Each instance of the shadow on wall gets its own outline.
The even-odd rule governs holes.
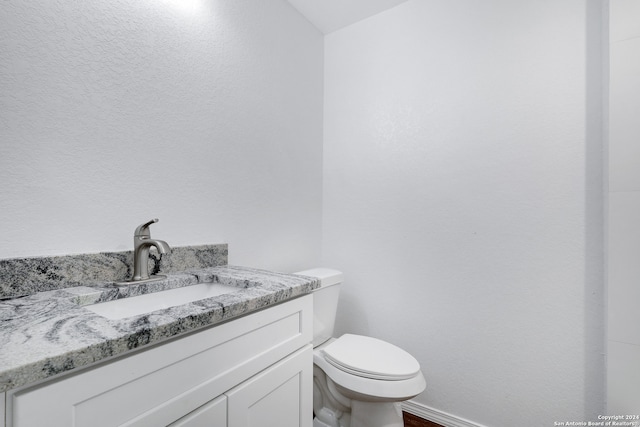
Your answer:
[[[598,415],[605,412],[606,368],[605,355],[605,321],[604,256],[603,177],[602,155],[603,157],[603,84],[602,65],[605,53],[605,47],[602,39],[603,29],[603,14],[608,17],[607,5],[594,0],[589,0],[586,4],[586,41],[587,47],[586,88],[586,119],[585,174],[587,182],[585,184],[585,261],[584,323],[585,347],[585,371],[584,376],[586,384],[584,388],[585,418],[597,420]]]

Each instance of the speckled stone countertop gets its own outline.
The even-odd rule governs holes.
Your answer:
[[[310,292],[319,286],[319,282],[313,278],[225,265],[167,273],[167,279],[147,284],[116,287],[109,283],[50,290],[0,302],[0,392],[27,385],[142,347],[184,333],[232,319]],[[239,291],[119,320],[110,320],[86,309],[86,305],[194,284],[201,282],[217,282],[242,287]]]

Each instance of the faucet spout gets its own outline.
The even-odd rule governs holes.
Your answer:
[[[151,247],[155,247],[160,254],[164,254],[169,253],[171,249],[165,241],[146,238],[133,238],[136,240],[136,244],[134,252],[134,272],[132,281],[148,280],[152,278],[149,274],[149,251]],[[153,277],[157,280],[164,278],[166,276],[159,276],[157,275]]]
[[[166,254],[171,252],[171,249],[169,245],[164,241],[162,240],[150,239],[145,242],[151,247],[151,246],[156,247],[156,248],[160,254]]]
[[[169,245],[164,240],[151,239],[150,234],[149,226],[154,223],[158,222],[158,219],[153,219],[148,222],[137,227],[134,234],[134,271],[133,276],[130,282],[148,281],[155,280],[160,280],[166,276],[154,275],[152,278],[149,274],[149,251],[151,247],[155,247],[160,254],[165,254],[170,253],[171,249]]]

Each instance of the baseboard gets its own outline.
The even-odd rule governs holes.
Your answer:
[[[441,425],[445,427],[487,427],[470,421],[430,407],[410,400],[408,401],[402,402],[402,408],[405,412]]]

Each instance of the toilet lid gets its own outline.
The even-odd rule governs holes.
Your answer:
[[[326,360],[337,368],[348,373],[366,378],[384,380],[403,380],[415,377],[420,372],[420,366],[416,359],[405,351],[387,342],[373,338],[359,335],[345,334],[324,348],[323,352]]]

